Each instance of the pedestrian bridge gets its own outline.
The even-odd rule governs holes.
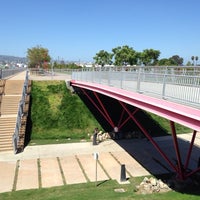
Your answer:
[[[93,106],[93,110],[95,109],[99,116],[99,118],[103,118],[112,128],[117,127],[121,129],[130,121],[136,125],[149,140],[169,165],[177,174],[180,179],[185,179],[200,170],[199,166],[192,170],[188,171],[188,167],[191,157],[192,149],[196,136],[200,130],[200,68],[196,67],[107,67],[97,68],[79,70],[72,72],[72,79],[70,83],[79,96],[85,99],[85,103]],[[144,110],[165,118],[168,119],[170,124],[176,156],[176,164],[173,163],[157,144],[143,124],[137,119],[137,112],[140,110]],[[175,122],[190,128],[193,130],[193,136],[190,143],[186,157],[182,158],[180,154],[180,149],[177,138],[175,126]],[[108,107],[111,107],[103,97],[107,97],[113,99],[117,102],[117,109],[112,110]],[[113,113],[119,115],[118,119],[113,120]],[[116,110],[120,110],[120,114],[116,111]]]

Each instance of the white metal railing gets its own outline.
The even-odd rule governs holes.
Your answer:
[[[18,150],[19,134],[21,126],[21,121],[24,113],[24,109],[26,96],[27,94],[26,95],[28,84],[28,71],[27,69],[24,83],[23,87],[22,96],[22,97],[19,104],[17,116],[15,130],[13,136],[13,146],[14,152],[15,154],[19,151]]]
[[[81,70],[77,70],[72,72],[72,80],[76,80],[97,83],[111,86],[123,89],[141,93],[159,98],[167,99],[172,101],[176,101],[182,104],[186,104],[193,107],[200,108],[200,67],[153,67],[147,66],[149,67],[117,67],[95,68],[84,68]]]
[[[4,79],[10,76],[13,76],[15,74],[26,70],[26,68],[14,68],[12,69],[0,69],[0,79]]]

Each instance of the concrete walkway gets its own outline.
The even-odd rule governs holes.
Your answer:
[[[121,164],[125,165],[126,171],[126,178],[133,177],[164,173],[170,172],[170,168],[154,148],[151,143],[144,139],[136,139],[132,140],[121,140],[117,141],[109,140],[103,142],[95,146],[94,147],[91,142],[71,143],[67,144],[31,146],[27,146],[21,154],[14,155],[12,151],[0,153],[0,192],[4,192],[27,189],[53,187],[68,184],[74,184],[90,182],[95,182],[96,178],[95,173],[96,160],[94,158],[94,153],[98,153],[99,157],[97,165],[97,181],[103,181],[111,179],[116,180],[120,183],[128,183],[128,181],[120,182],[121,168]],[[173,149],[173,143],[170,136],[155,138],[163,151],[167,152],[168,157],[171,159],[175,158],[175,153]],[[196,167],[200,153],[200,138],[197,134],[196,144],[193,148],[191,160],[189,166],[191,169]],[[186,156],[192,134],[182,134],[179,138],[179,143],[181,147],[181,154]]]
[[[28,146],[25,149],[21,154],[14,155],[12,151],[0,153],[0,192],[4,192],[16,190],[58,186],[68,184],[75,184],[79,183],[94,182],[96,179],[95,172],[96,161],[94,158],[94,153],[98,153],[99,157],[97,165],[97,181],[104,181],[110,179],[115,179],[120,183],[121,164],[126,164],[127,168],[127,179],[130,175],[135,177],[149,175],[149,172],[147,171],[119,145],[112,140],[103,142],[96,146],[93,146],[90,142],[74,143],[54,145]],[[133,170],[131,169],[137,166],[137,170]]]

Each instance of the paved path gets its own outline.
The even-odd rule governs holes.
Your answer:
[[[138,174],[134,173],[130,170],[129,174],[133,175],[134,177],[148,175],[149,173],[113,140],[110,140],[103,142],[94,147],[91,142],[74,143],[54,145],[28,146],[25,149],[21,154],[14,155],[12,151],[0,153],[0,192],[3,192],[15,190],[29,189],[43,187],[43,188],[48,187],[58,186],[66,184],[72,184],[90,182],[95,182],[96,178],[95,172],[96,161],[94,158],[94,153],[99,153],[99,157],[97,165],[97,181],[104,181],[110,179],[115,179],[120,183],[121,164],[125,164],[126,160],[129,169],[131,169],[131,165],[135,163],[138,169]],[[130,160],[134,160],[131,164]],[[119,152],[119,158],[117,155]],[[129,176],[127,173],[127,179]]]
[[[91,142],[71,143],[67,144],[51,145],[27,146],[21,154],[14,155],[12,151],[0,153],[0,192],[4,192],[16,190],[51,187],[69,184],[73,184],[91,182],[95,182],[95,168],[96,164],[94,158],[94,153],[99,153],[99,157],[97,165],[97,181],[104,181],[110,179],[116,180],[120,183],[121,164],[124,164],[126,169],[126,176],[127,178],[131,177],[144,176],[151,174],[168,173],[170,169],[151,144],[145,139],[135,139],[133,140],[121,140],[117,141],[109,140],[103,142],[96,146],[93,146]],[[175,158],[173,147],[173,143],[171,137],[167,136],[165,137],[156,138],[159,145],[167,154],[171,159]],[[191,169],[196,166],[198,162],[198,157],[200,154],[200,137],[197,133],[196,145],[193,149],[192,158],[189,165]],[[181,154],[185,156],[188,149],[192,134],[183,134],[179,136],[179,144],[181,144]]]

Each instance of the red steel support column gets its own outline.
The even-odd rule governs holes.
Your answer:
[[[109,120],[109,119],[102,111],[92,99],[87,93],[86,91],[85,93],[85,90],[81,88],[82,91],[87,97],[90,101],[102,115],[111,126],[113,127],[113,122]]]
[[[187,174],[186,177],[190,177],[191,176],[197,172],[199,172],[200,171],[200,167],[198,167],[198,168]]]
[[[197,131],[195,131],[194,129],[193,134],[190,145],[188,152],[186,161],[184,167],[184,169],[187,169],[188,167],[189,162],[191,155],[192,150],[196,135]]]
[[[107,117],[108,118],[110,123],[113,128],[115,127],[115,126],[112,120],[104,106],[101,101],[96,92],[93,92],[98,101],[102,108]]]
[[[123,127],[124,124],[130,119],[131,119],[130,115],[129,118],[128,116],[126,120],[124,120],[124,122],[120,124],[119,128]],[[139,110],[137,107],[133,113],[131,113],[132,116],[136,114],[135,113]]]
[[[170,124],[172,132],[174,146],[176,154],[178,167],[178,173],[180,177],[181,180],[185,179],[184,178],[183,170],[184,170],[182,166],[182,163],[179,149],[177,137],[175,128],[174,123],[173,121],[170,121]]]
[[[119,120],[117,126],[120,130],[120,127],[123,127],[121,126],[122,122],[121,124],[122,120],[123,116],[124,116],[125,110],[123,109]]]
[[[149,140],[161,155],[171,167],[173,169],[178,173],[178,171],[176,167],[174,165],[169,159],[167,156],[161,149],[158,145],[148,133],[144,128],[137,120],[137,119],[132,116],[130,112],[122,102],[120,102],[120,103],[132,119],[142,131]]]

